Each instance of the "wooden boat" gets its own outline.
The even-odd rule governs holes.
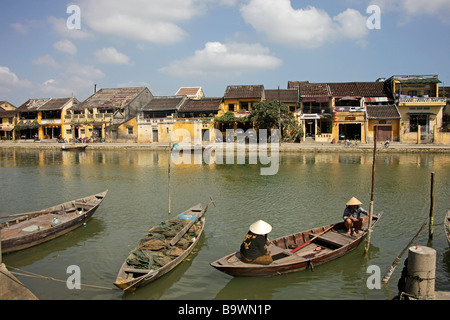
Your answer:
[[[86,149],[87,147],[87,145],[64,145],[61,147],[62,151],[82,151]]]
[[[369,217],[363,217],[363,229],[357,234],[353,235],[347,234],[343,221],[332,225],[328,225],[278,238],[271,241],[268,249],[274,261],[270,265],[253,264],[242,262],[239,252],[232,253],[211,263],[214,268],[233,276],[270,276],[299,271],[315,267],[343,256],[358,246],[368,234],[368,225]],[[382,214],[382,213],[372,216],[372,227],[376,225]]]
[[[445,218],[444,225],[445,232],[449,246],[450,246],[450,210],[448,210]]]
[[[161,225],[172,226],[177,225],[178,229],[174,228],[175,232],[171,235],[161,236],[160,227],[154,227],[149,230],[149,234],[140,241],[138,245],[130,254],[121,267],[118,274],[114,285],[125,291],[131,291],[144,286],[166,274],[182,262],[191,252],[196,245],[203,231],[205,223],[205,214],[209,205],[205,209],[199,204],[160,224]],[[151,267],[135,266],[130,259],[133,253],[142,253],[153,261],[157,261],[158,257],[158,263],[153,263]],[[147,243],[157,238],[149,239],[150,234],[154,236],[155,233],[159,235],[157,237],[163,244],[159,249],[154,247],[150,250]],[[180,245],[184,241],[184,247]]]
[[[102,202],[108,191],[106,191],[75,200],[66,202],[43,210],[34,212],[12,215],[0,218],[15,218],[0,224],[1,240],[1,248],[3,253],[13,252],[34,246],[56,238],[69,232],[84,224],[95,212]]]

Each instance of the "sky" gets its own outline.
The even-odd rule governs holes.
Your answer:
[[[280,0],[76,0],[69,2],[58,0],[1,0],[0,5],[0,101],[5,100],[18,107],[31,98],[54,98],[74,96],[82,102],[94,93],[94,88],[148,87],[154,96],[174,95],[180,87],[201,86],[206,97],[222,97],[228,85],[263,85],[267,89],[287,88],[288,81],[334,82],[371,81],[396,75],[414,74],[439,75],[442,85],[450,86],[450,18],[450,0],[318,0],[312,1]]]

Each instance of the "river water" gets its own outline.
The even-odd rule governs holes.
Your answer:
[[[278,171],[272,175],[261,175],[261,164],[250,164],[184,163],[171,165],[171,211],[174,215],[198,203],[207,204],[212,196],[217,206],[208,208],[205,231],[193,254],[166,276],[133,293],[124,293],[112,285],[123,261],[148,229],[168,218],[168,153],[164,151],[114,151],[88,150],[84,152],[65,152],[48,150],[0,149],[0,216],[37,210],[108,189],[107,197],[87,225],[59,238],[38,246],[2,256],[6,266],[61,280],[57,281],[17,276],[40,299],[154,299],[168,300],[257,299],[280,300],[307,299],[390,299],[397,294],[397,286],[406,252],[386,287],[368,289],[368,266],[378,266],[382,277],[396,257],[428,218],[430,203],[430,173],[435,172],[434,240],[430,245],[437,251],[436,291],[450,291],[450,252],[443,230],[443,218],[450,206],[450,158],[447,154],[401,153],[378,154],[376,162],[374,212],[384,211],[384,215],[374,230],[369,253],[364,256],[364,244],[342,258],[303,272],[264,278],[234,278],[211,267],[209,263],[238,249],[251,223],[262,218],[273,226],[270,238],[277,237],[340,221],[346,201],[354,196],[363,202],[363,207],[368,210],[371,190],[372,153],[281,153]],[[65,282],[71,274],[66,269],[74,264],[81,270],[81,283],[100,287],[82,286],[80,290],[68,288]],[[427,246],[428,233],[427,227],[416,242]]]

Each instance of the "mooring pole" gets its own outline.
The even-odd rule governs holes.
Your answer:
[[[367,254],[369,250],[370,244],[370,238],[372,230],[373,205],[374,199],[375,176],[375,171],[376,153],[377,131],[378,127],[376,125],[374,128],[374,147],[373,154],[372,175],[372,183],[371,196],[369,212],[368,232],[366,242],[364,253]]]
[[[431,172],[431,182],[430,199],[430,203],[429,222],[429,240],[432,240],[433,238],[433,233],[434,213],[434,172]]]

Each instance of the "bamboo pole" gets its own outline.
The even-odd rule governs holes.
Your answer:
[[[426,226],[427,222],[424,222],[419,230],[411,240],[401,252],[394,261],[391,266],[387,273],[385,275],[382,281],[382,283],[387,284],[398,263],[399,263],[402,256],[406,251],[413,243],[418,237],[424,228]]]
[[[168,214],[170,217],[171,211],[171,199],[170,195],[171,195],[170,189],[170,185],[171,167],[171,155],[172,147],[170,142],[169,143],[168,163]]]
[[[433,235],[434,231],[433,232],[434,214],[434,172],[431,172],[431,178],[430,203],[429,222],[429,241],[433,239]]]
[[[374,128],[374,147],[373,154],[372,175],[372,179],[371,196],[369,212],[368,232],[364,253],[367,254],[369,250],[370,244],[370,240],[372,229],[373,204],[374,200],[375,175],[376,150],[377,134],[378,128],[376,125]]]

